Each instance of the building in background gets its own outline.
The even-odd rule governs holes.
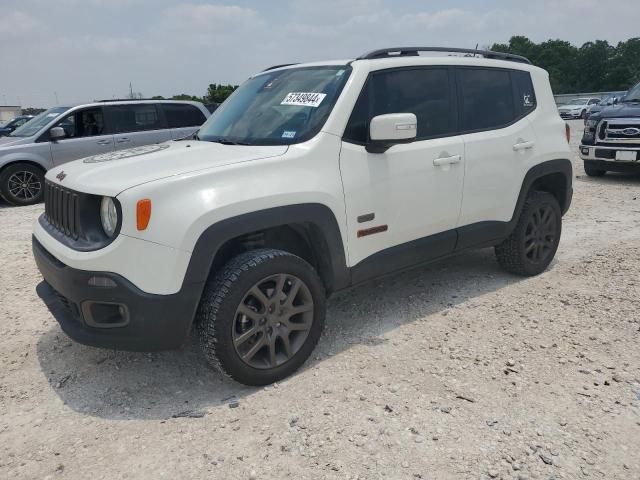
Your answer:
[[[4,106],[0,105],[0,124],[3,124],[9,121],[18,116],[22,115],[22,108],[19,106]]]

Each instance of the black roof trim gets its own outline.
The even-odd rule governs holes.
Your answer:
[[[275,65],[267,68],[262,71],[264,72],[276,69],[291,66],[299,64],[297,63],[288,63],[290,64],[285,64]]]
[[[530,60],[523,56],[507,53],[483,50],[458,48],[438,47],[395,47],[375,50],[360,56],[356,60],[372,59],[391,58],[405,56],[418,56],[420,52],[464,53],[467,56],[481,56],[485,58],[512,61],[522,63],[531,64]]]

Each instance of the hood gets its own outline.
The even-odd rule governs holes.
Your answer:
[[[630,118],[640,117],[640,102],[635,102],[633,103],[619,103],[615,105],[608,106],[600,111],[595,115],[590,118],[594,119],[615,118],[631,117]]]
[[[24,141],[24,138],[22,137],[0,136],[0,148],[6,146],[12,145]]]
[[[233,164],[283,155],[287,150],[288,146],[239,146],[200,141],[173,141],[167,143],[143,146],[94,156],[68,163],[52,169],[46,175],[47,179],[60,185],[77,191],[99,195],[116,196],[123,191],[141,184],[169,177],[207,170]]]

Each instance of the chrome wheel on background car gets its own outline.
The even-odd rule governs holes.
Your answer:
[[[18,199],[25,201],[30,201],[38,197],[42,188],[42,184],[36,176],[32,172],[26,171],[18,171],[10,176],[8,180],[8,190],[12,197]]]
[[[25,163],[18,163],[7,166],[0,174],[0,193],[5,200],[14,205],[30,205],[42,201],[44,193],[44,172],[39,168],[33,165]]]

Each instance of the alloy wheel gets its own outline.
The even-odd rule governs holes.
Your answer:
[[[8,180],[8,191],[16,199],[27,201],[32,200],[37,197],[42,189],[42,184],[38,178],[34,173],[27,171],[18,171],[11,175]]]
[[[526,227],[524,240],[525,244],[525,254],[528,260],[534,263],[539,263],[544,261],[554,250],[557,239],[557,223],[556,214],[552,207],[548,205],[543,205],[532,212]]]
[[[264,278],[247,291],[236,311],[233,326],[232,339],[235,350],[244,363],[256,369],[268,369],[277,367],[287,362],[302,348],[313,324],[314,306],[311,292],[305,283],[296,276],[285,274],[278,274]]]

